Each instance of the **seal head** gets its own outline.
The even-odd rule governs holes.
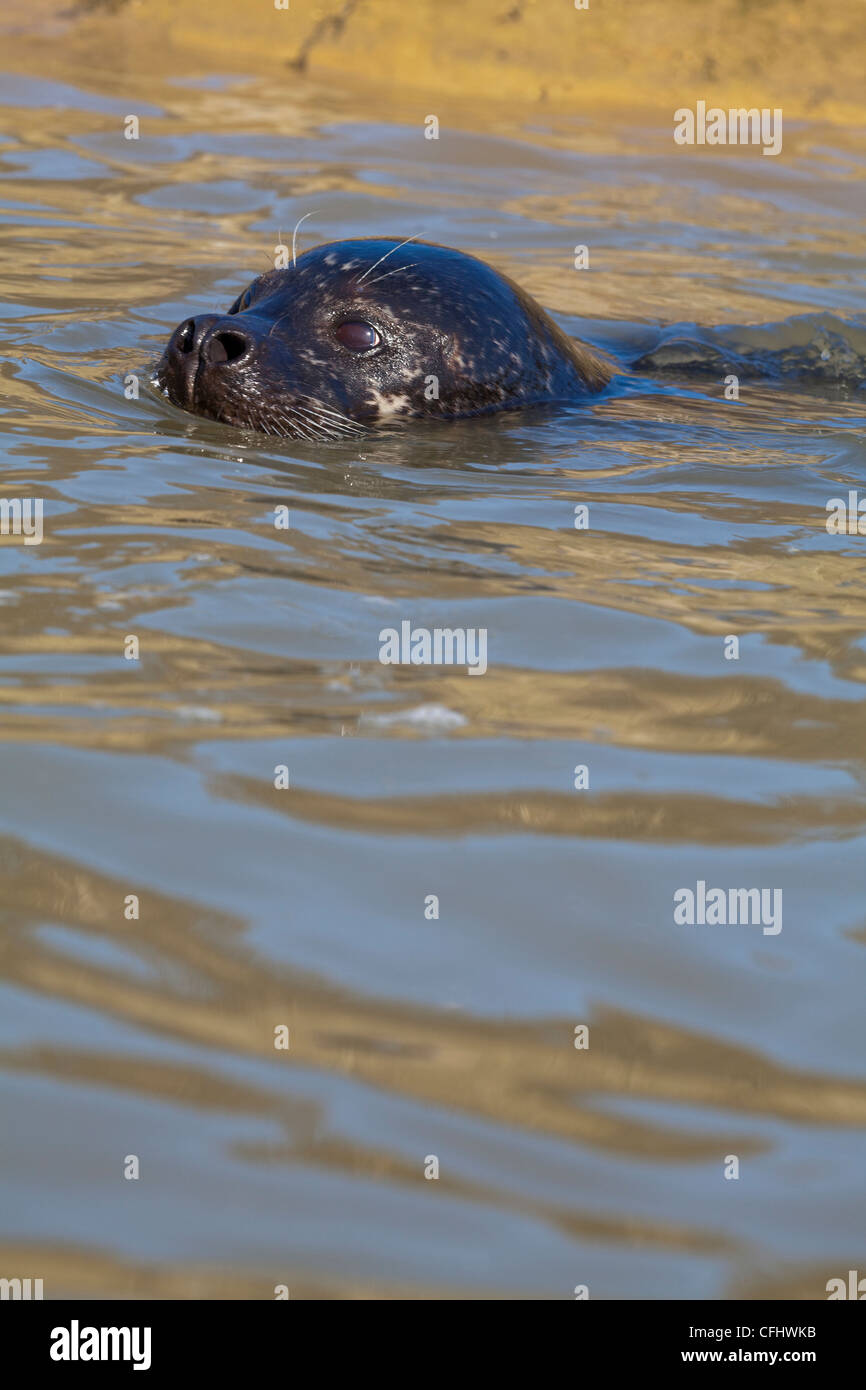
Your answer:
[[[309,439],[350,437],[369,425],[397,418],[459,418],[547,402],[573,400],[601,390],[611,377],[611,366],[587,347],[569,338],[529,295],[504,276],[470,255],[428,243],[381,238],[335,242],[310,249],[290,268],[268,272],[255,279],[224,315],[208,314],[184,321],[174,332],[155,371],[154,382],[176,406],[220,422],[270,434]]]

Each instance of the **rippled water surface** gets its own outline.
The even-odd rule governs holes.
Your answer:
[[[136,99],[83,72],[74,84],[9,73],[1,87],[3,496],[45,499],[44,543],[0,538],[2,713],[1,1274],[43,1275],[47,1294],[269,1298],[277,1281],[297,1295],[563,1297],[585,1283],[594,1298],[824,1296],[825,1279],[864,1265],[864,618],[863,537],[827,535],[825,503],[863,484],[863,151],[859,132],[791,127],[782,157],[676,150],[667,131],[577,122],[472,123],[425,142],[421,116],[382,123],[297,82],[290,90],[234,78],[143,86]],[[305,212],[302,245],[349,235],[416,234],[478,254],[523,283],[572,331],[631,361],[670,323],[713,326],[760,354],[802,345],[817,364],[812,377],[746,375],[731,402],[720,375],[629,373],[591,406],[392,431],[336,446],[258,439],[182,415],[148,392],[125,400],[124,377],[146,371],[181,317],[227,306]],[[402,622],[488,629],[488,672],[380,665],[378,633]],[[784,927],[676,925],[672,895],[695,884],[782,889]],[[143,120],[138,143],[121,138],[128,109]],[[577,243],[590,246],[590,270],[572,268]],[[126,1155],[139,1156],[140,1181],[123,1181]],[[128,635],[140,638],[141,661],[123,659]],[[290,1050],[274,1050],[276,1026],[290,1028]],[[274,789],[276,766],[289,767],[290,789]]]

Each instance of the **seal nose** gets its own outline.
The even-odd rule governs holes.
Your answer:
[[[224,319],[212,314],[189,319],[179,325],[172,335],[167,350],[168,354],[175,362],[188,368],[194,360],[196,366],[199,361],[212,365],[216,365],[234,362],[244,355],[251,346],[252,338],[247,332],[232,325],[226,328]]]
[[[192,406],[199,373],[213,368],[230,367],[244,357],[252,345],[254,339],[246,330],[237,328],[233,320],[212,313],[183,321],[174,331],[167,346],[163,359],[170,394],[180,403],[188,407]]]

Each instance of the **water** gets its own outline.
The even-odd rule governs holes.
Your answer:
[[[826,532],[826,502],[864,485],[862,214],[865,166],[858,132],[786,126],[785,156],[676,150],[667,131],[556,120],[472,122],[434,144],[405,116],[384,124],[297,81],[280,103],[268,80],[140,84],[141,141],[120,136],[130,99],[113,79],[81,73],[60,84],[23,72],[3,80],[2,198],[4,496],[44,498],[44,543],[0,542],[2,706],[1,1274],[44,1277],[47,1295],[270,1298],[278,1282],[298,1296],[516,1296],[619,1298],[824,1297],[824,1281],[863,1264],[866,1080],[863,1063],[864,539]],[[413,233],[479,254],[536,293],[566,328],[632,362],[676,323],[759,356],[734,403],[717,375],[629,371],[608,396],[586,407],[398,430],[337,447],[252,439],[122,390],[129,372],[142,378],[180,318],[227,306],[305,213],[301,245],[346,236]],[[401,623],[488,629],[488,673],[380,665],[378,633]],[[783,929],[674,923],[674,893],[697,885],[782,889]],[[794,345],[811,353],[812,376],[782,370]],[[578,243],[590,246],[590,271],[572,269]],[[123,659],[128,635],[140,639],[140,661]],[[274,508],[286,505],[292,528],[274,529]]]

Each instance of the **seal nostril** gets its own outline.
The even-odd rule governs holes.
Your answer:
[[[249,346],[248,339],[238,332],[230,331],[220,331],[212,336],[207,342],[205,348],[205,354],[210,364],[230,363],[242,356]]]

